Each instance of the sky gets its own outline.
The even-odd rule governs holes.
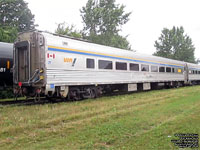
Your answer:
[[[130,17],[130,21],[126,24],[122,26],[122,31],[119,33],[124,36],[128,35],[128,40],[131,45],[131,48],[139,53],[148,54],[152,54],[157,50],[154,46],[155,41],[158,40],[159,37],[163,28],[168,28],[170,29],[174,26],[178,27],[183,26],[186,34],[191,38],[196,49],[195,52],[195,57],[200,59],[200,21],[199,17],[200,11],[200,0],[116,0],[116,3],[125,5],[125,12],[132,12]],[[79,30],[83,29],[82,19],[80,15],[80,9],[87,4],[87,0],[24,0],[28,3],[28,7],[35,16],[35,23],[38,24],[37,29],[44,31],[54,32],[56,29],[59,23],[65,22],[69,25],[73,24]]]

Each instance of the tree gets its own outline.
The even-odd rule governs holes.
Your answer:
[[[129,43],[126,38],[128,37],[123,37],[120,35],[115,35],[107,33],[99,35],[94,35],[94,34],[87,37],[87,40],[91,41],[95,43],[104,45],[113,47],[117,47],[118,48],[130,50],[131,48]]]
[[[119,31],[121,31],[121,27],[129,21],[129,17],[131,13],[125,13],[124,10],[125,6],[121,5],[115,4],[115,0],[88,0],[88,1],[85,7],[84,7],[80,10],[83,21],[84,27],[83,31],[84,33],[84,37],[89,40],[95,43],[121,48],[126,49],[130,49],[130,47],[129,43],[126,38],[119,35]]]
[[[58,26],[55,32],[56,33],[61,35],[65,35],[77,38],[82,38],[82,32],[77,30],[76,30],[74,25],[66,25],[65,21],[64,23],[62,23],[58,24]]]
[[[1,28],[0,26],[0,42],[4,42],[13,43],[16,37],[17,37],[17,33],[18,33],[17,29],[12,27],[7,27]]]
[[[15,28],[20,32],[33,29],[35,28],[34,21],[34,15],[33,15],[28,7],[26,2],[23,1],[25,0],[0,0],[0,25],[3,29],[5,27],[10,27]]]
[[[184,34],[184,30],[183,27],[173,27],[171,30],[166,28],[163,29],[162,32],[161,36],[160,36],[158,41],[155,41],[156,53],[155,51],[154,55],[169,58],[184,61],[194,63],[196,63],[194,55],[195,48],[192,42],[192,40],[188,35]]]

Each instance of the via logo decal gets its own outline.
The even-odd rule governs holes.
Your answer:
[[[67,63],[72,63],[72,66],[73,68],[76,62],[77,58],[64,58],[64,62]]]

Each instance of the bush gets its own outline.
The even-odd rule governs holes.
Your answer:
[[[14,97],[12,88],[8,88],[8,89],[0,91],[0,99],[11,98],[13,98]]]

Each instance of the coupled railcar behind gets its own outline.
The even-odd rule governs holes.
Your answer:
[[[188,82],[193,85],[196,84],[200,84],[200,65],[189,63],[187,63],[188,69]]]
[[[37,98],[43,95],[50,97],[64,97],[70,99],[93,98],[103,93],[119,91],[127,91],[129,92],[141,90],[149,90],[161,86],[179,86],[199,81],[199,75],[200,68],[197,64],[193,69],[198,70],[196,74],[197,78],[190,78],[189,69],[187,63],[185,62],[147,55],[143,55],[129,51],[91,43],[80,40],[39,31],[33,31],[20,34],[15,44],[14,59],[14,70],[13,74],[14,76],[15,94],[22,93],[28,96],[33,96]]]
[[[10,86],[12,86],[13,82],[12,66],[13,64],[13,44],[9,43],[0,42],[0,87],[2,88]]]

